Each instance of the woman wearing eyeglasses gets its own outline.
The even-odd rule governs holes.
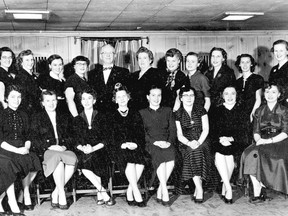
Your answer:
[[[89,86],[86,81],[85,74],[87,71],[90,62],[89,59],[83,56],[78,56],[73,59],[71,63],[75,70],[75,74],[74,74],[70,76],[65,84],[65,95],[69,110],[72,116],[75,117],[84,110],[81,104],[81,93],[83,90],[88,88]]]
[[[180,89],[179,95],[182,105],[176,112],[176,119],[177,135],[179,142],[179,149],[182,155],[183,160],[182,179],[183,182],[193,179],[195,186],[195,190],[193,196],[193,200],[197,203],[202,203],[203,199],[204,191],[203,192],[202,182],[207,180],[209,176],[209,169],[212,162],[209,149],[207,137],[209,132],[209,126],[207,113],[203,106],[197,105],[195,103],[195,98],[196,90],[189,86],[185,86]]]

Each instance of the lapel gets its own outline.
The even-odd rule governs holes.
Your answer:
[[[113,65],[113,68],[112,68],[106,84],[106,86],[109,86],[114,84],[114,80],[116,75],[117,75],[117,71],[115,67],[115,65]],[[104,78],[103,79],[104,81]]]
[[[82,112],[79,114],[83,119],[87,125],[88,126],[89,125],[87,117],[85,114],[84,110],[83,112]],[[97,110],[93,110],[91,124],[92,127],[94,119],[98,112]]]
[[[44,111],[43,118],[43,122],[44,126],[45,124],[49,131],[49,133],[53,135],[53,137],[55,137],[54,130],[52,123],[46,111]],[[62,129],[61,122],[60,124],[61,120],[60,117],[56,111],[56,128],[58,136],[58,140],[59,139],[62,137],[62,132],[61,134]]]
[[[47,127],[49,131],[49,132],[51,135],[52,133],[54,138],[54,132],[53,126],[49,117],[46,111],[44,109],[43,115],[43,119],[42,121],[43,125]],[[56,117],[56,123],[57,121],[57,115]]]

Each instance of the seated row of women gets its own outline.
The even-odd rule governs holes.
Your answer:
[[[272,84],[265,88],[264,95],[267,103],[255,111],[254,130],[254,143],[243,151],[249,145],[246,124],[243,120],[243,112],[237,104],[235,87],[226,87],[223,92],[223,104],[216,109],[210,129],[210,138],[208,138],[209,128],[207,112],[203,107],[195,104],[195,90],[189,86],[182,87],[179,94],[181,103],[180,109],[174,114],[170,108],[160,106],[161,100],[161,89],[156,86],[152,86],[147,94],[149,107],[138,112],[128,108],[128,103],[130,96],[125,86],[119,84],[115,87],[113,100],[118,104],[118,109],[109,115],[100,113],[93,109],[93,105],[96,101],[95,93],[90,89],[83,91],[81,95],[81,104],[85,110],[71,122],[68,116],[62,115],[56,112],[57,102],[56,93],[43,90],[41,100],[43,111],[32,117],[32,122],[30,128],[27,114],[18,110],[21,100],[21,89],[14,85],[8,87],[5,96],[8,107],[0,114],[1,168],[0,178],[1,182],[1,203],[6,192],[8,196],[8,202],[14,215],[22,215],[17,203],[14,190],[14,185],[17,178],[22,179],[25,211],[33,209],[28,187],[41,169],[39,157],[42,161],[43,171],[46,177],[52,174],[56,186],[51,195],[51,204],[52,208],[68,209],[64,187],[72,176],[77,166],[98,190],[97,199],[97,204],[115,205],[115,200],[109,196],[104,187],[108,176],[107,165],[111,159],[126,176],[129,184],[126,194],[127,204],[142,207],[146,206],[137,185],[145,167],[149,167],[149,160],[159,180],[159,186],[157,190],[157,201],[165,206],[170,206],[167,183],[175,164],[175,154],[179,148],[182,158],[181,181],[193,180],[195,184],[195,191],[193,197],[195,203],[202,203],[204,194],[202,183],[209,182],[215,152],[215,164],[223,182],[222,191],[222,197],[225,203],[232,203],[232,191],[230,180],[234,167],[234,158],[243,152],[241,160],[240,176],[250,175],[254,188],[254,196],[250,202],[256,202],[265,200],[265,194],[262,188],[266,186],[287,194],[287,172],[283,172],[287,166],[286,151],[288,115],[286,108],[276,102],[281,95],[279,86]],[[175,142],[178,136],[179,145]],[[0,211],[5,212],[1,205]]]

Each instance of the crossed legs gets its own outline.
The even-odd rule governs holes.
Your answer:
[[[52,202],[54,203],[58,203],[61,205],[65,205],[67,204],[65,192],[64,187],[66,184],[71,178],[75,170],[75,166],[73,165],[66,165],[62,162],[59,162],[58,166],[56,168],[53,173],[54,183],[55,181],[56,186],[55,190],[52,193]]]
[[[106,191],[106,189],[102,186],[101,182],[101,178],[91,171],[86,169],[82,169],[82,172],[85,177],[96,187],[98,191],[97,198],[99,200],[101,200],[108,201],[110,198]]]
[[[125,171],[125,174],[128,180],[129,184],[128,188],[127,189],[127,200],[132,201],[134,195],[136,202],[142,202],[143,200],[139,189],[137,184],[142,174],[144,169],[144,165],[140,164],[128,163],[127,164]]]
[[[165,202],[169,201],[169,196],[167,186],[167,182],[173,170],[175,164],[174,159],[173,161],[165,162],[161,163],[157,169],[157,174],[160,184],[157,191],[157,198],[162,200]]]
[[[232,188],[230,182],[231,177],[234,169],[234,159],[233,155],[224,155],[217,152],[216,151],[215,158],[215,164],[218,171],[220,175],[223,182],[222,189],[222,196],[223,194],[226,198],[227,199],[232,199]]]

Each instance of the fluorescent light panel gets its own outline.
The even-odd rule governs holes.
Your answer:
[[[34,20],[48,20],[49,18],[50,11],[42,11],[24,10],[5,10],[6,17],[9,19],[15,19],[22,20],[20,19],[27,20],[31,19]]]
[[[246,20],[258,15],[264,15],[264,13],[260,12],[225,12],[223,15],[221,20],[228,21],[241,21]]]

